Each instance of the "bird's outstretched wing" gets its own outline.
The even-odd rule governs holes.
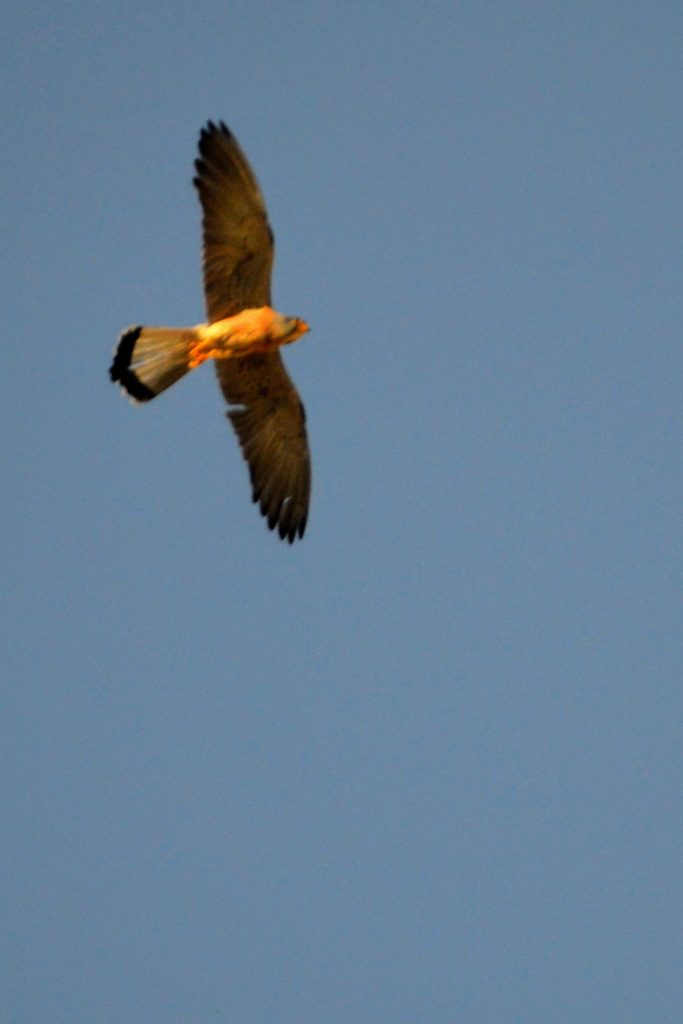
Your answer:
[[[311,486],[311,465],[306,433],[304,408],[278,353],[229,360],[216,360],[216,366],[219,382],[226,400],[235,407],[228,414],[239,440],[243,454],[249,466],[253,501],[258,502],[271,530],[277,528],[281,537],[291,542],[303,536],[307,520]]]
[[[305,426],[305,410],[278,351],[270,354],[215,361],[220,388],[231,408],[228,413],[249,467],[253,497],[272,530],[277,527],[281,537],[291,542],[305,533],[311,485],[311,466]],[[273,259],[273,239],[260,189],[247,161],[230,130],[221,122],[217,127],[211,121],[201,133],[195,180],[203,211],[203,261],[207,312],[209,323],[247,309],[270,304],[270,276]]]
[[[195,162],[196,174],[194,180],[203,210],[203,266],[207,316],[209,323],[231,316],[247,308],[258,308],[270,304],[270,278],[273,260],[273,237],[260,189],[247,160],[231,132],[222,122],[217,126],[210,121],[200,134],[199,157]]]

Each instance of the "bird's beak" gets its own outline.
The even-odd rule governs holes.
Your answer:
[[[286,339],[286,343],[291,343],[299,339],[301,336],[309,331],[309,325],[303,320],[296,317],[293,329],[291,333]]]

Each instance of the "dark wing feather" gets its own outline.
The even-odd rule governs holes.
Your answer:
[[[235,314],[246,308],[256,308],[270,304],[270,278],[273,260],[273,240],[261,191],[247,160],[231,132],[221,121],[218,126],[209,121],[200,134],[199,149],[200,157],[195,161],[196,175],[194,183],[198,191],[203,213],[203,263],[205,292],[208,321],[213,322]]]
[[[311,486],[311,466],[305,426],[305,411],[278,352],[265,355],[255,355],[232,360],[216,360],[215,364],[220,385],[227,402],[237,407],[228,412],[250,470],[253,501],[258,502],[271,530],[277,527],[280,537],[292,543],[297,536],[303,537],[307,520]]]

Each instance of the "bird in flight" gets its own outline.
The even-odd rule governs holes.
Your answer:
[[[309,329],[304,320],[279,314],[271,306],[270,283],[274,252],[273,237],[260,187],[236,139],[224,123],[209,123],[201,130],[195,180],[203,214],[203,270],[207,322],[184,328],[133,326],[121,334],[109,374],[135,402],[148,402],[206,360],[213,359],[220,387],[229,406],[228,413],[250,472],[253,502],[257,502],[270,527],[291,543],[305,534],[311,487],[311,468],[303,404],[285,368],[278,349],[299,339]]]

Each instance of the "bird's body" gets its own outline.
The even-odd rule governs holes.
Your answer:
[[[221,359],[273,352],[282,345],[292,343],[308,330],[308,325],[298,318],[288,318],[266,306],[258,309],[247,309],[233,316],[208,324],[197,325],[194,330],[198,339],[190,351],[190,368],[195,368],[208,358]]]
[[[225,125],[209,123],[201,132],[195,181],[203,211],[203,263],[208,322],[185,328],[137,326],[127,329],[121,336],[109,374],[135,401],[149,401],[207,359],[214,359],[221,389],[231,408],[228,412],[250,470],[254,498],[270,526],[291,542],[304,534],[307,519],[311,476],[303,406],[282,362],[278,348],[297,340],[309,327],[303,320],[278,313],[270,306],[270,277],[273,259],[273,237],[258,184],[233,135]]]

